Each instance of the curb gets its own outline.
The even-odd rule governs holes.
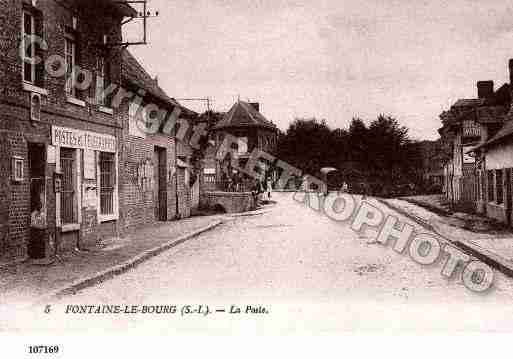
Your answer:
[[[414,205],[421,207],[438,215],[443,216],[450,216],[455,213],[454,212],[435,206],[424,203],[411,198],[400,198],[400,200],[402,200]]]
[[[40,297],[33,302],[31,306],[45,304],[55,299],[59,299],[65,296],[75,294],[84,289],[113,278],[118,275],[122,274],[144,262],[162,253],[163,252],[214,228],[223,223],[223,221],[219,220],[190,233],[186,234],[155,247],[145,251],[138,255],[122,263],[84,278],[78,280],[69,285],[53,291]]]
[[[227,217],[232,217],[236,218],[241,217],[248,217],[262,215],[268,213],[272,211],[271,209],[264,209],[260,210],[252,211],[240,213],[226,214]]]
[[[385,200],[380,198],[376,198],[379,202],[391,209],[397,212],[415,222],[419,225],[420,225],[432,232],[438,233],[437,229],[431,224],[423,219],[408,212],[403,209],[392,204]],[[442,237],[453,243],[454,241],[444,237],[443,235]]]
[[[471,241],[465,240],[453,240],[442,234],[431,224],[421,218],[411,214],[401,208],[387,202],[386,200],[378,199],[378,201],[393,210],[408,218],[432,232],[433,232],[468,254],[476,258],[501,272],[507,276],[513,279],[513,263],[509,260],[481,247]]]

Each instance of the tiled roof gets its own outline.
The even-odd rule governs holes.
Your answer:
[[[125,0],[72,0],[76,3],[80,5],[86,4],[89,6],[94,6],[107,7],[113,9],[121,15],[125,17],[137,17],[137,11]],[[71,0],[67,0],[67,2]]]
[[[506,106],[494,106],[482,105],[463,111],[446,111],[441,114],[440,117],[445,127],[449,128],[453,126],[458,126],[465,120],[475,121],[481,123],[501,123],[505,121],[507,110]]]
[[[165,92],[137,60],[127,49],[122,52],[122,59],[123,63],[122,70],[122,77],[123,83],[126,83],[134,85],[145,90],[147,94],[151,95],[161,101],[173,106],[180,106],[182,109],[191,114],[195,114],[195,112],[186,108],[173,98],[169,97]]]
[[[502,106],[484,106],[476,108],[476,118],[477,122],[482,123],[491,123],[504,122],[507,111],[506,107]]]
[[[126,17],[133,17],[137,16],[137,12],[132,6],[127,3],[127,1],[111,0],[104,0],[105,2],[110,3],[121,13]]]
[[[214,128],[215,129],[227,128],[234,127],[260,127],[267,128],[275,130],[276,126],[271,122],[269,121],[249,103],[241,101],[236,102],[230,110],[223,118]]]
[[[151,95],[156,97],[161,100],[171,103],[175,105],[178,103],[175,100],[171,98],[160,88],[156,82],[128,50],[122,52],[123,67],[122,74],[123,80],[141,88]]]
[[[479,147],[490,147],[496,145],[501,142],[507,138],[512,136],[513,134],[513,120],[509,120],[504,123],[504,125],[499,132],[483,145]]]
[[[460,99],[456,101],[456,103],[452,106],[457,108],[460,107],[474,107],[483,105],[485,103],[485,99]]]

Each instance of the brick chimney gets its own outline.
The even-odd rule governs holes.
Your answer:
[[[478,98],[483,99],[489,98],[493,96],[494,90],[494,82],[492,81],[477,81]]]
[[[508,115],[506,116],[506,120],[511,120],[513,117],[513,59],[510,59],[509,62],[509,71],[510,81],[509,86],[511,102],[510,105],[510,109]]]
[[[253,102],[249,104],[258,112],[260,112],[260,104],[257,102]]]
[[[509,70],[510,82],[510,86],[512,86],[513,84],[513,59],[510,59],[509,62]]]

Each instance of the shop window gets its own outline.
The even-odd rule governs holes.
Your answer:
[[[487,179],[488,197],[488,202],[493,202],[495,197],[495,184],[494,171],[492,170],[488,170],[487,173],[488,181]]]
[[[76,149],[61,148],[60,153],[60,162],[62,175],[61,192],[61,218],[62,224],[72,224],[77,223],[78,219],[77,212],[77,203],[76,180]]]
[[[503,171],[502,169],[496,171],[496,202],[499,204],[503,204],[504,200],[503,196],[504,190],[503,175]]]
[[[114,209],[116,178],[116,173],[115,158],[113,153],[105,153],[101,152],[99,160],[100,170],[100,211],[101,215],[114,215]]]

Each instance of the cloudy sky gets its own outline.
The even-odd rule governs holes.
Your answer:
[[[411,134],[417,139],[436,138],[440,126],[438,115],[458,98],[476,97],[475,83],[479,80],[494,80],[498,87],[508,80],[507,62],[513,55],[513,8],[505,1],[452,0],[448,1],[426,0],[316,0],[306,1],[272,0],[149,0],[150,7],[160,11],[160,17],[149,20],[149,45],[129,48],[153,76],[158,76],[160,85],[173,97],[212,97],[215,110],[226,111],[238,98],[260,102],[262,113],[284,130],[295,117],[315,117],[325,119],[331,127],[345,127],[355,115],[368,121],[383,113],[393,116],[411,129]],[[202,103],[183,103],[199,111],[206,109]],[[134,28],[129,28],[127,36],[134,37]]]

